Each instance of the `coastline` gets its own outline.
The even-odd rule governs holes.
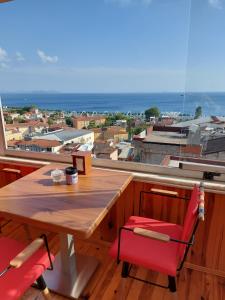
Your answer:
[[[35,105],[42,110],[51,111],[59,111],[81,113],[106,114],[123,113],[128,115],[131,114],[143,114],[146,109],[155,106],[159,108],[162,113],[178,114],[192,116],[197,106],[202,106],[204,116],[215,115],[221,116],[225,115],[225,110],[224,106],[225,98],[225,92],[195,93],[189,93],[183,94],[179,92],[176,93],[113,93],[109,94],[99,93],[31,93],[2,93],[2,105],[4,106],[20,108],[27,106]]]

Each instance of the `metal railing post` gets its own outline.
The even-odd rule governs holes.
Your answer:
[[[5,135],[5,132],[4,119],[2,105],[1,96],[0,98],[0,155],[5,155],[5,151],[7,147]]]

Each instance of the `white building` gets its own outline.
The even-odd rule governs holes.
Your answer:
[[[79,143],[83,144],[94,143],[94,132],[93,132],[89,130],[80,129],[82,130],[71,129],[73,128],[69,129],[61,129],[53,132],[47,133],[37,136],[33,137],[36,139],[40,139],[53,140],[60,141],[62,144],[63,145],[70,143]]]

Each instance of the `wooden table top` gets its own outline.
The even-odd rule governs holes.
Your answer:
[[[68,165],[60,164],[51,164],[41,168],[26,176],[0,189],[0,214],[8,218],[11,218],[17,221],[22,222],[40,227],[50,231],[73,234],[76,234],[83,238],[87,238],[91,235],[132,179],[132,174],[93,168],[89,176],[79,175],[78,183],[74,185],[66,185],[65,181],[58,185],[54,185],[50,176],[51,171],[55,169],[64,169]]]

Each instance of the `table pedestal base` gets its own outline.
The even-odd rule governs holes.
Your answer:
[[[65,270],[65,266],[62,266],[62,262],[60,254],[58,254],[55,259],[54,264],[54,270],[52,271],[47,270],[44,274],[44,278],[49,289],[54,292],[61,295],[74,299],[78,299],[88,282],[91,277],[95,271],[99,263],[97,259],[93,257],[85,256],[77,254],[77,255],[74,254],[69,257],[70,262],[70,270]]]

